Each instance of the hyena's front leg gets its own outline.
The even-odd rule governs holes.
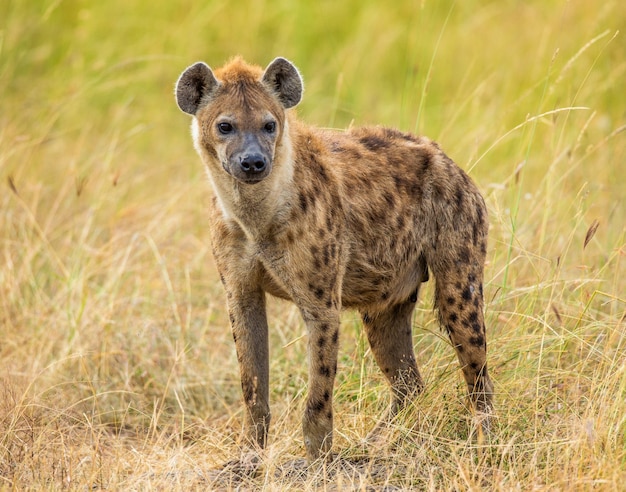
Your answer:
[[[332,446],[333,414],[332,406],[334,379],[336,374],[339,330],[339,312],[336,308],[310,313],[303,310],[309,336],[308,348],[309,356],[309,386],[305,412],[303,418],[303,433],[307,457],[310,462],[323,458],[330,458],[330,451]]]
[[[331,457],[330,452],[332,445],[333,415],[332,405],[334,380],[336,374],[341,302],[341,290],[344,267],[341,245],[335,240],[335,236],[327,236],[327,241],[310,245],[304,242],[294,246],[289,255],[285,255],[283,249],[264,249],[265,268],[279,280],[289,297],[298,307],[306,324],[308,333],[309,383],[307,399],[303,419],[303,434],[308,462]],[[334,231],[340,238],[340,232],[335,227]]]
[[[270,420],[269,395],[269,364],[268,331],[265,304],[265,294],[261,289],[250,290],[241,285],[236,289],[232,289],[227,286],[228,298],[228,308],[233,336],[235,342],[240,371],[243,396],[246,407],[245,426],[245,437],[248,446],[263,448],[266,443]]]

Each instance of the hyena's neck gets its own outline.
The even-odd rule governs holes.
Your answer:
[[[295,201],[293,180],[294,174],[293,151],[289,128],[286,127],[279,145],[277,145],[271,174],[266,179],[259,183],[251,185],[242,183],[225,174],[217,176],[212,176],[209,170],[209,175],[220,206],[225,217],[236,222],[250,239],[258,241],[271,239],[269,235],[287,221],[292,205]]]

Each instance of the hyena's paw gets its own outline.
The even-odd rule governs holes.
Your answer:
[[[492,408],[485,411],[477,411],[473,412],[473,432],[472,430],[473,437],[478,445],[488,444],[492,441],[494,424],[494,416]]]

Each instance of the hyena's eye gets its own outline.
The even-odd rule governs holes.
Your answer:
[[[229,134],[233,132],[234,128],[232,124],[226,122],[222,122],[217,124],[217,126],[220,133],[225,134]]]
[[[267,122],[264,126],[264,129],[266,132],[271,134],[275,132],[276,128],[276,122],[272,121],[271,122]]]

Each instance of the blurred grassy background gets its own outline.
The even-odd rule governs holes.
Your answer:
[[[295,2],[284,0],[150,2],[142,1],[4,0],[0,5],[0,377],[4,394],[0,399],[0,479],[3,487],[198,487],[197,475],[185,475],[194,462],[208,468],[233,457],[242,419],[238,372],[220,286],[210,258],[206,204],[210,190],[188,134],[189,118],[176,108],[172,85],[185,66],[202,59],[215,68],[235,54],[264,66],[276,56],[289,57],[302,71],[306,89],[299,116],[320,126],[383,124],[431,136],[479,183],[487,198],[492,223],[486,291],[491,363],[498,387],[499,429],[493,449],[476,461],[475,448],[468,444],[462,385],[452,352],[435,326],[428,288],[416,313],[416,346],[430,390],[418,404],[422,427],[403,434],[401,448],[394,456],[412,457],[404,470],[384,479],[401,487],[446,488],[496,487],[617,487],[624,481],[626,456],[625,234],[626,8],[620,1],[395,1]],[[302,455],[299,426],[302,395],[306,389],[305,342],[299,316],[288,304],[271,305],[273,432],[273,457]],[[384,406],[384,386],[353,316],[346,314],[336,395],[339,431],[336,448],[350,453]]]

